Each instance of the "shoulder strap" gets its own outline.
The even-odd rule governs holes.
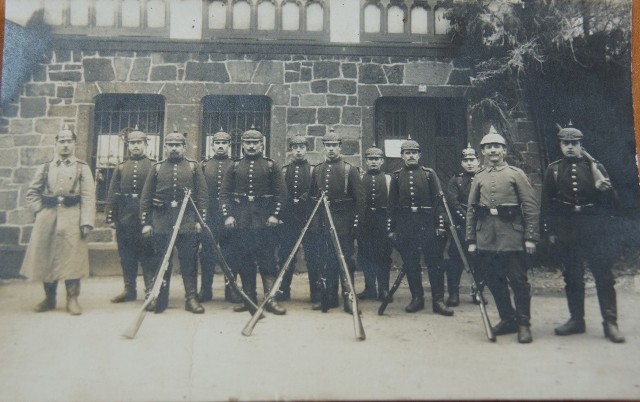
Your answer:
[[[348,179],[351,165],[350,164],[345,162],[345,167],[344,172],[345,170],[344,183],[344,194],[346,197],[348,190]]]
[[[391,175],[387,174],[385,174],[385,179],[387,187],[387,195],[389,194],[391,179]]]
[[[43,193],[47,188],[48,190],[48,177],[49,173],[50,165],[52,161],[48,161],[50,162],[45,163],[43,170],[43,185],[42,189]]]
[[[461,187],[463,184],[463,177],[461,176],[457,176],[456,179],[458,186],[459,187]]]
[[[71,194],[75,194],[78,183],[82,175],[82,168],[80,163],[76,162],[76,176],[72,187],[70,191]]]
[[[553,174],[554,180],[556,183],[557,184],[558,173],[559,169],[559,164],[556,163],[551,165]]]

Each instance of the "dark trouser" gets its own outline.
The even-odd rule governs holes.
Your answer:
[[[422,269],[420,265],[420,248],[422,251],[427,267],[433,303],[444,300],[444,272],[442,268],[442,242],[445,240],[436,236],[434,227],[423,229],[415,233],[399,234],[396,241],[396,247],[402,258],[403,264],[412,297],[424,297],[424,290],[422,284]]]
[[[278,228],[278,238],[279,242],[278,255],[278,262],[281,270],[283,268],[301,233],[306,222],[294,221],[290,221]],[[317,302],[319,295],[315,295],[315,289],[318,278],[318,272],[317,268],[314,264],[309,262],[309,256],[313,254],[311,243],[312,241],[308,230],[302,242],[302,247],[304,248],[305,262],[307,266],[308,276],[312,302]],[[284,293],[289,293],[293,276],[296,269],[296,255],[292,260],[283,278],[280,288]]]
[[[326,299],[329,304],[333,304],[339,302],[338,293],[338,284],[340,280],[343,295],[349,292],[348,285],[340,267],[339,259],[330,235],[327,233],[310,233],[310,244],[314,250],[312,254],[309,255],[308,259],[315,270],[317,266],[319,274],[315,294],[320,295],[324,289]],[[356,266],[353,258],[355,251],[353,235],[348,234],[338,235],[339,242],[346,262],[350,277],[352,281]]]
[[[275,256],[275,234],[273,228],[263,228],[261,229],[236,229],[231,231],[228,249],[229,260],[227,261],[234,273],[238,272],[241,279],[244,292],[253,300],[257,300],[256,283],[256,277],[258,269],[264,282],[266,278],[275,278],[277,275],[277,266]]]
[[[145,286],[147,291],[151,288],[154,275],[158,267],[154,257],[155,254],[151,238],[142,237],[140,226],[118,226],[116,232],[117,243],[123,275],[125,291],[135,293],[136,289],[136,280],[138,269],[138,264],[142,265],[142,269]]]
[[[371,291],[377,294],[388,291],[389,287],[392,248],[384,227],[380,228],[367,226],[361,228],[358,238],[358,254],[357,259],[359,267],[362,269],[365,281],[365,291]]]
[[[213,282],[215,268],[218,262],[218,257],[207,233],[203,230],[199,236],[202,247],[201,251],[199,255],[201,274],[201,290],[212,290]],[[218,243],[223,253],[226,253],[226,249],[229,241],[229,235],[224,229],[220,229],[214,232],[215,239]],[[226,254],[223,254],[226,261],[227,259]]]
[[[486,284],[489,288],[494,298],[501,320],[515,320],[520,326],[530,326],[530,313],[531,293],[526,270],[526,255],[524,251],[502,252],[496,252],[480,251],[478,255],[478,266],[480,275],[484,276]],[[509,286],[513,290],[515,310],[511,301]]]
[[[178,257],[185,290],[185,299],[195,299],[197,296],[197,275],[196,258],[198,243],[198,235],[195,233],[179,233],[176,238],[175,247],[178,252]],[[171,237],[171,233],[161,233],[159,234],[154,234],[154,243],[158,249],[156,256],[154,259],[156,271],[160,268],[168,244]],[[172,271],[172,263],[170,258],[168,268],[163,279],[167,285],[161,287],[161,292],[158,298],[158,305],[164,304],[168,300],[170,279]]]

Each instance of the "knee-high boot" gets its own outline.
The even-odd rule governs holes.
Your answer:
[[[67,293],[67,303],[66,308],[68,312],[72,315],[80,315],[82,312],[79,304],[77,299],[80,293],[80,279],[75,279],[73,280],[65,280],[65,284]]]
[[[271,298],[267,303],[266,308],[267,311],[272,313],[276,315],[283,315],[286,313],[286,309],[278,304],[277,300],[275,298]],[[275,282],[275,278],[271,276],[262,275],[262,279],[265,298],[268,295]]]
[[[43,285],[45,293],[45,299],[41,302],[34,308],[35,312],[43,312],[55,309],[56,305],[56,299],[57,281],[52,282],[43,282]]]

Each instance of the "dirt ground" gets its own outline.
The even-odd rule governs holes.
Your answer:
[[[281,400],[485,399],[504,398],[533,399],[640,399],[640,321],[637,307],[640,303],[640,278],[623,275],[618,281],[620,326],[628,342],[614,345],[603,337],[593,283],[587,283],[587,334],[568,337],[553,336],[553,328],[567,319],[567,310],[558,273],[533,272],[530,278],[535,290],[532,306],[534,343],[518,345],[515,335],[500,336],[495,344],[486,340],[478,307],[470,303],[465,282],[461,306],[456,308],[454,318],[435,316],[429,308],[413,315],[403,311],[410,297],[405,283],[383,317],[376,314],[379,302],[362,301],[362,319],[368,339],[358,342],[354,337],[352,317],[337,308],[325,314],[310,310],[305,274],[294,276],[294,301],[287,303],[288,313],[280,317],[269,315],[258,323],[250,338],[240,334],[250,314],[232,312],[232,306],[222,300],[222,277],[215,275],[214,301],[205,303],[206,314],[196,315],[184,311],[181,277],[173,277],[169,310],[160,315],[148,314],[135,340],[123,339],[121,334],[134,318],[142,302],[114,305],[107,301],[121,290],[121,277],[93,278],[83,281],[80,301],[85,313],[73,318],[64,311],[64,291],[60,288],[58,310],[37,315],[30,310],[42,298],[42,284],[13,280],[0,283],[0,401],[122,401]],[[488,307],[493,324],[498,322],[492,298]],[[362,289],[362,278],[358,273],[357,288]]]

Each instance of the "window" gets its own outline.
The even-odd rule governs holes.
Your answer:
[[[242,156],[241,143],[241,136],[243,132],[253,127],[263,134],[265,146],[264,152],[267,156],[269,151],[271,100],[265,96],[225,96],[211,95],[203,98],[203,122],[202,127],[203,133],[202,154],[203,158],[211,157],[211,136],[221,130],[231,134],[231,157],[237,159]]]
[[[161,147],[164,130],[164,98],[159,95],[101,94],[97,96],[95,106],[92,162],[95,169],[96,185],[96,195],[98,206],[104,206],[112,174],[115,167],[127,157],[126,144],[123,137],[136,127],[147,134],[148,138],[147,156],[158,161],[161,157]]]

